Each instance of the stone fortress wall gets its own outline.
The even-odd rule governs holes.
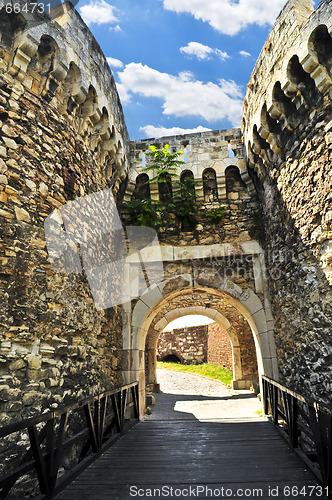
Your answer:
[[[177,328],[173,330],[164,330],[159,337],[157,348],[157,360],[166,361],[169,356],[174,356],[181,362],[185,364],[200,364],[207,361],[208,330],[207,325],[200,325],[191,327]]]
[[[181,362],[187,364],[199,364],[208,362],[219,366],[223,366],[232,372],[233,368],[232,347],[229,337],[225,331],[221,326],[214,322],[206,325],[178,328],[171,330],[164,330],[160,335],[157,347],[157,360],[166,361],[169,356],[175,356]]]
[[[235,387],[248,387],[263,374],[278,378],[292,387],[324,400],[329,400],[331,353],[330,335],[331,317],[331,248],[331,35],[330,1],[323,0],[315,12],[307,0],[289,0],[266,42],[249,83],[244,106],[243,133],[238,129],[130,142],[111,71],[94,37],[68,2],[31,26],[22,15],[8,17],[0,10],[0,211],[1,227],[0,260],[1,305],[0,316],[0,425],[123,383],[139,380],[144,413],[145,386],[156,385],[155,368],[157,339],[168,322],[182,315],[199,312],[212,318],[226,330],[232,345]],[[165,278],[135,301],[99,312],[95,309],[86,276],[54,272],[48,258],[43,226],[45,218],[69,201],[110,187],[120,202],[137,194],[138,177],[144,173],[143,154],[152,143],[158,147],[168,143],[173,150],[183,150],[186,163],[178,172],[191,171],[196,179],[206,179],[196,192],[203,219],[194,230],[160,235]],[[205,211],[225,205],[227,210],[220,224],[210,224],[204,217]],[[151,197],[158,197],[157,187],[151,183]],[[154,263],[155,255],[152,249],[149,259]]]
[[[295,389],[330,402],[331,381],[331,323],[332,217],[331,200],[332,172],[331,168],[332,150],[332,109],[331,105],[332,87],[332,29],[331,2],[323,0],[315,11],[308,0],[291,0],[285,6],[267,40],[258,59],[249,83],[244,103],[243,130],[249,172],[256,182],[266,234],[265,253],[268,281],[273,311],[280,375],[283,382]]]
[[[1,37],[0,46],[0,211],[1,229],[0,252],[0,425],[24,418],[121,384],[121,327],[122,313],[120,307],[98,312],[95,308],[85,276],[55,272],[51,267],[46,248],[44,229],[45,218],[58,209],[69,201],[95,191],[112,188],[115,195],[129,168],[129,139],[120,103],[109,66],[96,41],[74,9],[68,3],[52,14],[54,19],[45,14],[35,23],[27,22],[23,14],[6,16],[4,9],[0,10]]]

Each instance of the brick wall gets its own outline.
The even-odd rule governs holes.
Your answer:
[[[229,338],[227,334],[223,328],[219,324],[215,323],[210,323],[212,324],[207,325],[208,333],[208,354],[207,359],[208,363],[217,364],[215,365],[223,366],[232,371],[233,365],[232,346]]]

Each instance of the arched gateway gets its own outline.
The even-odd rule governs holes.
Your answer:
[[[278,379],[277,357],[273,333],[273,322],[268,299],[261,278],[263,256],[257,242],[251,242],[252,248],[261,255],[250,255],[254,277],[255,291],[250,281],[241,287],[232,280],[212,271],[198,253],[192,253],[192,273],[180,273],[184,266],[180,253],[173,263],[164,263],[166,269],[171,270],[172,275],[165,278],[161,283],[146,290],[133,307],[129,303],[125,306],[123,335],[124,373],[124,383],[139,379],[141,398],[141,412],[144,412],[146,390],[153,391],[157,383],[156,372],[156,349],[159,335],[169,322],[181,316],[192,314],[202,314],[209,317],[221,325],[226,331],[232,344],[233,360],[233,388],[248,388],[259,381],[260,376],[264,374]],[[164,255],[176,254],[175,247],[162,246]],[[208,245],[199,249],[205,253],[211,251]]]

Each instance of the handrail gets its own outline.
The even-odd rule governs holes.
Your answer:
[[[284,386],[278,382],[266,376],[262,376],[263,402],[265,415],[271,415],[272,421],[281,433],[293,450],[304,460],[306,464],[313,472],[321,483],[326,489],[326,493],[332,496],[332,408],[304,396]]]
[[[13,452],[9,449],[13,442],[17,440],[17,435],[10,440],[13,434],[27,430],[29,438],[25,444],[23,452],[15,455],[15,462],[0,480],[0,499],[4,499],[13,489],[19,479],[30,473],[31,481],[37,482],[42,499],[51,499],[57,494],[136,422],[139,418],[139,398],[138,381],[115,389],[106,391],[102,393],[79,401],[68,406],[17,422],[6,425],[0,428],[1,443],[10,450],[7,455],[12,459]],[[70,463],[70,469],[60,476],[59,472],[64,472],[64,462],[69,455],[70,450],[76,451],[77,459],[75,464]],[[133,413],[134,420],[129,418],[129,413]]]

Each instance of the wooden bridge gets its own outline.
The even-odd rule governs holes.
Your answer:
[[[79,409],[73,407],[60,415],[54,415],[37,435],[36,424],[30,422],[28,428],[32,446],[32,455],[14,471],[0,482],[3,498],[7,495],[11,499],[10,492],[20,474],[26,473],[27,467],[36,470],[42,494],[38,498],[56,498],[60,500],[123,500],[133,498],[198,498],[202,499],[255,497],[260,498],[326,498],[331,481],[331,411],[307,400],[265,377],[264,382],[264,407],[289,441],[290,448],[267,419],[257,416],[233,418],[197,418],[191,413],[185,413],[174,409],[176,400],[192,400],[193,396],[158,395],[156,407],[151,416],[135,425],[129,432],[125,433],[125,407],[131,407],[137,417],[137,385],[133,384],[93,400],[85,401],[83,406],[88,423],[87,428],[79,433],[80,438],[86,431],[89,445],[80,448],[86,453],[89,447],[100,457],[92,463],[91,455],[81,453],[81,461],[69,477],[57,478],[63,450],[68,449],[70,443],[80,443],[76,435],[65,441],[61,435],[70,412]],[[112,406],[114,415],[110,416],[107,409],[108,401]],[[0,436],[8,433],[9,427],[1,429]],[[103,452],[110,441],[117,442]],[[210,399],[202,396],[195,399],[203,401]],[[60,418],[59,425],[54,425],[56,417]],[[228,399],[254,396],[240,395]]]

